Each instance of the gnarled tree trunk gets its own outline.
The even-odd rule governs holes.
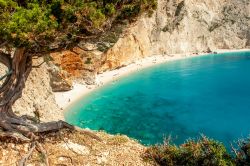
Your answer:
[[[13,56],[3,53],[0,54],[0,63],[4,64],[11,71],[5,80],[0,89],[0,129],[2,129],[2,132],[0,132],[0,136],[7,136],[13,137],[22,141],[27,141],[32,140],[36,138],[36,133],[45,132],[47,131],[58,130],[62,128],[70,128],[74,129],[74,127],[63,121],[50,122],[46,123],[37,123],[25,117],[19,117],[12,112],[12,106],[17,99],[21,97],[23,88],[24,88],[26,80],[32,68],[32,57],[27,55],[24,48],[17,48]]]

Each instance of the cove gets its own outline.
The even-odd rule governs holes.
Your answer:
[[[118,133],[127,135],[138,140],[143,144],[148,145],[162,142],[164,136],[171,135],[174,143],[179,144],[190,138],[197,138],[201,134],[218,140],[227,146],[232,142],[240,138],[249,136],[250,130],[250,52],[230,52],[232,53],[213,54],[169,62],[162,64],[150,67],[121,78],[117,82],[112,82],[94,91],[78,101],[65,112],[65,118],[67,122],[83,128],[89,128],[95,130],[104,130],[109,133],[114,134]]]

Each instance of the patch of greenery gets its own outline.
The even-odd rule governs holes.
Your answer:
[[[39,152],[38,155],[38,161],[41,163],[46,163],[46,157],[44,153]]]
[[[109,48],[106,44],[105,46],[105,43],[98,43],[97,46],[97,50],[103,52],[107,51]]]
[[[158,165],[171,166],[181,165],[182,166],[198,166],[202,165],[207,166],[232,166],[250,165],[250,144],[249,140],[243,141],[239,144],[239,148],[234,150],[234,155],[228,152],[223,144],[215,140],[204,137],[197,141],[189,140],[185,143],[179,146],[170,143],[170,139],[166,140],[162,145],[156,145],[148,148],[144,156],[143,156],[145,160],[153,162]]]
[[[85,64],[92,64],[91,58],[87,58],[85,62]]]
[[[115,14],[116,12],[116,10],[114,4],[110,3],[111,4],[106,4],[104,9],[104,13],[109,16],[111,16]]]
[[[60,43],[74,40],[75,37],[79,36],[83,37],[104,32],[107,24],[113,24],[115,20],[128,19],[133,19],[143,12],[151,11],[156,8],[156,0],[133,0],[129,1],[113,0],[96,0],[98,1],[90,0],[24,0],[20,1],[12,0],[0,0],[0,43],[6,41],[17,47],[30,45],[43,46],[48,45],[48,43]]]

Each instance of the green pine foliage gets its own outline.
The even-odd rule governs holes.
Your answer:
[[[61,41],[66,40],[70,40],[78,35],[90,35],[105,31],[105,24],[112,19],[113,23],[122,19],[127,19],[132,20],[143,12],[153,10],[156,8],[156,0],[78,0],[0,0],[0,42],[6,41],[17,47],[19,46],[38,45],[42,43],[53,42],[53,40],[60,38]]]

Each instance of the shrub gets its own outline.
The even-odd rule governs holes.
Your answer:
[[[238,149],[233,149],[235,154],[235,160],[238,166],[245,166],[250,165],[250,140],[248,137],[248,139],[240,141],[239,140],[238,147],[239,145]]]
[[[91,59],[92,58],[87,58],[85,62],[85,64],[92,64]]]
[[[105,14],[111,16],[115,14],[116,10],[115,11],[115,6],[111,3],[112,4],[107,4],[106,3],[105,8],[104,11],[105,9]]]
[[[200,165],[209,166],[226,166],[235,165],[235,161],[234,161],[233,157],[230,156],[226,150],[226,149],[223,144],[214,140],[206,138],[207,137],[202,137],[202,139],[201,139],[196,142],[194,140],[190,140],[183,144],[179,146],[173,145],[171,145],[169,140],[165,141],[166,142],[162,145],[158,145],[150,147],[146,152],[145,156],[144,154],[144,159],[152,161],[156,163],[157,164],[167,166],[174,166],[178,165],[185,166],[202,166]]]
[[[105,19],[106,19],[104,13],[103,15],[102,10],[98,9],[96,10],[95,10],[91,13],[90,13],[89,17],[90,19],[93,23],[94,27],[98,28],[104,23]]]
[[[125,5],[122,9],[120,16],[119,14],[119,19],[130,19],[139,14],[141,9],[140,5]]]

